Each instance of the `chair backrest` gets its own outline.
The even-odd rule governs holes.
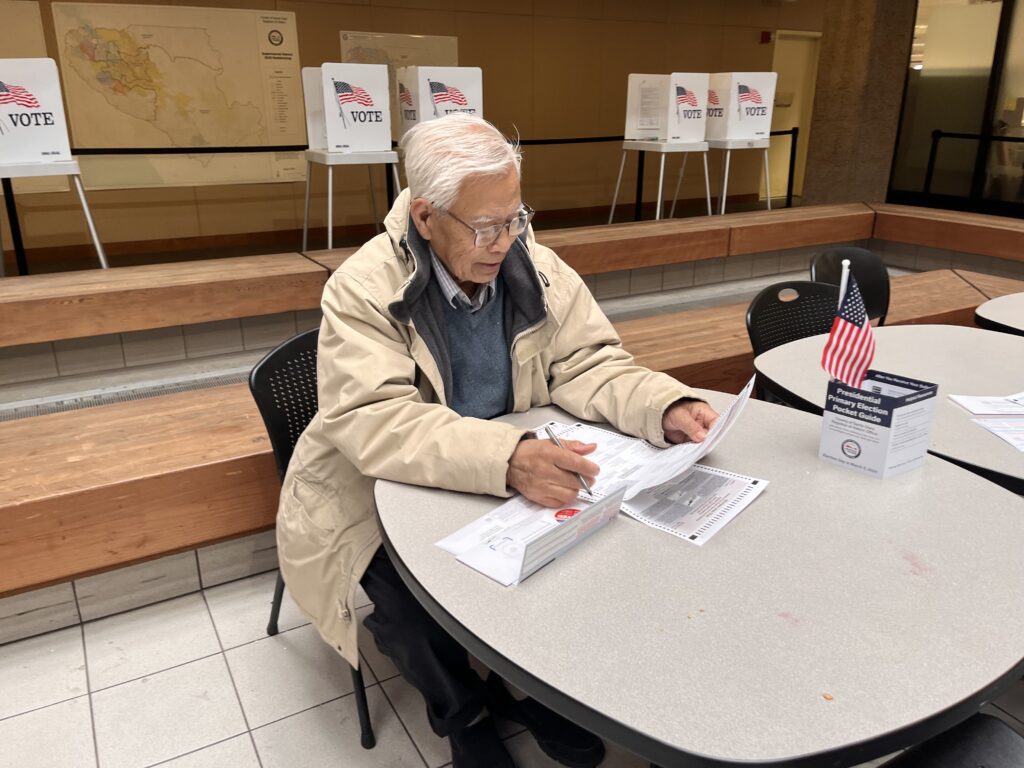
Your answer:
[[[252,368],[249,380],[250,390],[265,424],[278,468],[279,476],[283,479],[296,442],[317,411],[318,406],[316,376],[318,328],[314,328],[288,339],[270,352]]]
[[[977,714],[951,729],[907,750],[894,759],[883,764],[880,768],[958,768],[980,766],[987,768],[1018,768],[1024,764],[1024,739],[1007,724],[991,715]]]
[[[859,247],[843,246],[813,255],[810,266],[810,276],[813,281],[840,285],[843,259],[849,259],[851,270],[855,277],[870,318],[879,320],[878,325],[883,325],[888,310],[890,298],[890,286],[888,272],[880,257],[871,251]]]
[[[768,286],[755,297],[748,308],[746,319],[747,330],[755,356],[784,343],[827,332],[831,329],[837,311],[839,287],[825,283],[806,281],[785,281]]]

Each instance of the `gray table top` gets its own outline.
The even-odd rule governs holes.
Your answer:
[[[971,421],[972,415],[948,399],[949,394],[1001,396],[1024,391],[1024,338],[997,332],[958,326],[932,325],[905,325],[876,328],[876,354],[872,368],[937,383],[939,388],[930,444],[932,452],[1021,481],[1024,477],[1024,455],[1008,443]],[[753,364],[758,372],[787,392],[819,408],[824,406],[828,376],[819,365],[826,335],[819,335],[784,344],[756,357]]]
[[[382,528],[398,561],[425,594],[427,607],[441,607],[458,626],[500,657],[571,700],[654,743],[705,761],[778,761],[828,753],[847,766],[884,754],[950,726],[949,708],[975,707],[992,697],[1024,655],[1024,499],[947,462],[929,456],[921,469],[887,480],[872,479],[817,460],[820,417],[752,400],[728,437],[704,463],[771,481],[761,497],[701,548],[621,516],[579,546],[514,588],[505,588],[461,564],[433,544],[501,502],[496,499],[378,481],[376,495]],[[549,407],[504,418],[526,427],[554,418],[572,419]],[[732,396],[706,392],[715,407],[722,408]]]
[[[1024,332],[1024,293],[1017,293],[995,298],[980,305],[976,310],[976,315],[983,319],[1020,332]]]

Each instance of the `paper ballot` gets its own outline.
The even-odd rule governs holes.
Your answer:
[[[956,395],[948,395],[949,398],[974,415],[1024,416],[1024,391],[1003,397]]]
[[[626,485],[625,500],[629,501],[644,489],[654,487],[679,476],[712,450],[721,440],[738,418],[753,389],[754,380],[753,376],[734,401],[719,417],[702,442],[678,444],[666,449],[656,447],[647,442],[599,428],[581,424],[557,425],[556,435],[583,442],[598,444],[597,452],[586,457],[601,466],[601,473],[594,487],[593,498],[603,498],[604,489],[616,488],[620,485]]]
[[[619,510],[645,524],[701,546],[761,493],[768,483],[719,469],[694,464],[718,444],[739,416],[754,386],[752,378],[734,402],[722,413],[702,443],[689,443],[662,449],[636,438],[589,425],[550,422],[537,428],[539,438],[548,427],[559,437],[597,443],[597,449],[586,457],[601,466],[601,473],[590,494],[582,491],[570,508],[548,509],[518,496],[438,542],[438,546],[456,556],[458,560],[506,586],[517,584],[610,521]]]
[[[581,500],[566,509],[549,509],[518,496],[437,543],[439,547],[455,555],[458,560],[506,586],[517,584],[602,527],[616,515],[622,500],[623,487],[594,504]]]

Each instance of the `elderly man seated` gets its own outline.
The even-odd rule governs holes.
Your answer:
[[[568,441],[561,447],[491,418],[552,403],[582,419],[606,422],[658,445],[703,438],[718,414],[671,377],[636,366],[579,276],[550,250],[536,243],[530,224],[534,211],[520,199],[520,151],[485,120],[454,114],[413,127],[402,140],[408,183],[385,220],[386,232],[370,240],[335,272],[324,289],[318,355],[319,411],[298,441],[282,490],[277,532],[282,574],[296,602],[312,618],[323,638],[354,666],[359,663],[354,595],[360,582],[375,606],[365,622],[377,645],[424,698],[432,730],[450,740],[454,768],[513,766],[512,760],[495,730],[491,713],[526,724],[548,756],[568,766],[597,766],[605,755],[601,740],[530,699],[516,700],[493,673],[484,682],[471,667],[465,650],[428,615],[404,584],[381,545],[372,492],[375,477],[496,497],[517,493],[550,507],[571,502],[579,488],[577,473],[593,481],[600,469],[585,456],[596,447]]]

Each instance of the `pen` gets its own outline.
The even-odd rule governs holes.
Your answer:
[[[551,441],[559,448],[564,448],[564,447],[558,438],[550,428],[545,425],[544,429]],[[582,475],[574,471],[574,474],[588,494],[592,495],[593,493],[589,485]]]

